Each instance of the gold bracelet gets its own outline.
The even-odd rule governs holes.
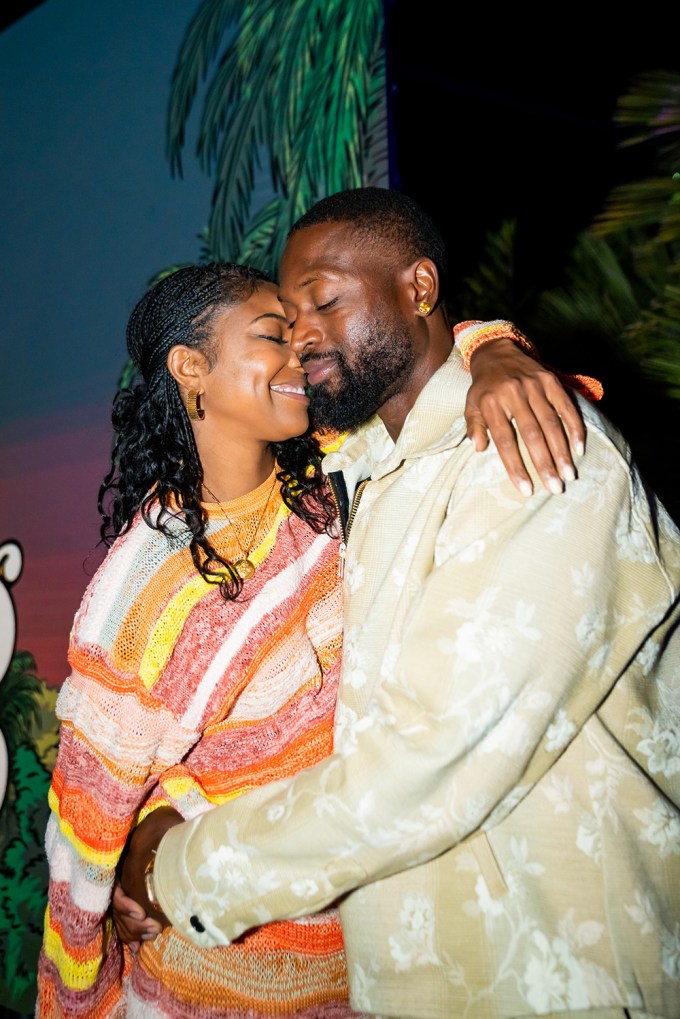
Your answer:
[[[162,907],[156,898],[155,894],[154,871],[156,852],[155,848],[145,868],[144,875],[144,882],[147,898],[152,908],[159,912],[163,912]]]

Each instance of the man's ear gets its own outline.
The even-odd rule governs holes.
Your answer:
[[[437,267],[431,259],[421,258],[412,264],[407,272],[409,300],[415,312],[420,316],[427,317],[437,305],[439,297],[439,279]]]
[[[207,362],[205,356],[196,349],[183,345],[176,345],[170,348],[167,357],[167,365],[170,373],[179,385],[188,391],[192,389],[200,390],[202,379],[207,370]]]

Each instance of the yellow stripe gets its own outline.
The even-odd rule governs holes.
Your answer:
[[[46,911],[44,945],[45,952],[58,969],[62,983],[70,990],[79,991],[85,990],[93,986],[101,969],[102,959],[102,954],[87,962],[77,962],[65,949],[63,943],[57,932],[51,926],[49,906]],[[105,919],[104,943],[108,943],[111,932],[111,919]]]
[[[144,686],[149,689],[153,686],[164,669],[177,641],[189,613],[194,606],[212,588],[198,573],[173,596],[154,626],[140,664],[140,678]]]
[[[262,563],[272,549],[280,522],[292,512],[282,501],[278,510],[271,527],[262,542],[252,552],[248,554],[248,559],[256,566]]]
[[[177,802],[185,795],[193,790],[198,789],[201,799],[214,804],[220,804],[241,795],[249,786],[224,794],[209,795],[202,786],[198,784],[194,778],[188,775],[184,775],[163,780],[162,785],[163,791],[170,798],[164,803],[154,800],[151,810],[140,810],[140,820],[149,813],[163,805],[168,806],[174,806],[172,801]]]
[[[215,586],[206,582],[202,576],[198,575],[184,585],[170,601],[154,626],[140,664],[140,680],[147,689],[151,689],[164,669],[172,651],[176,644],[187,617],[197,602]],[[263,562],[272,549],[280,522],[290,514],[290,510],[282,501],[271,527],[261,543],[247,557],[256,566]],[[224,575],[225,571],[214,571],[218,575]]]
[[[346,439],[349,433],[347,431],[338,433],[336,437],[331,441],[326,441],[320,444],[321,446],[321,451],[323,455],[327,455],[328,453],[337,451]]]
[[[177,810],[175,803],[184,793],[196,785],[189,780],[178,780],[164,782],[163,789],[168,793],[170,798],[163,800],[154,800],[151,805],[140,809],[137,823],[139,824],[156,809],[166,806]],[[249,785],[241,789],[235,790],[229,793],[217,796],[208,796],[201,787],[200,792],[201,799],[214,805],[220,805],[238,797],[253,787]]]

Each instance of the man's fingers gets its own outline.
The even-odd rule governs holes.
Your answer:
[[[134,920],[144,921],[146,914],[141,905],[133,899],[125,894],[120,884],[116,883],[113,893],[112,902],[114,913],[126,916]]]
[[[134,951],[138,949],[141,941],[152,940],[162,931],[162,926],[151,918],[147,918],[142,921],[134,919],[122,914],[114,912],[114,922],[119,939]]]
[[[153,939],[162,931],[162,926],[152,918],[148,917],[142,906],[134,899],[126,895],[120,883],[115,883],[112,899],[112,908],[114,923],[120,940],[134,952],[138,951],[141,941]]]

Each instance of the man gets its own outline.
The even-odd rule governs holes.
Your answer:
[[[511,484],[495,447],[475,454],[462,417],[470,381],[452,341],[444,305],[444,249],[439,233],[417,205],[397,192],[369,188],[340,193],[318,203],[292,229],[281,264],[281,298],[292,326],[292,342],[309,376],[315,415],[328,425],[355,431],[323,464],[332,479],[342,472],[353,522],[346,540],[343,676],[336,714],[335,755],[289,779],[254,790],[166,833],[159,845],[150,887],[170,921],[200,945],[223,944],[270,920],[310,913],[339,902],[355,1009],[397,1017],[506,1017],[586,1013],[594,1019],[680,1015],[680,536],[662,507],[643,487],[623,439],[593,407],[581,404],[589,436],[576,483],[556,499],[538,488],[528,500]]]

